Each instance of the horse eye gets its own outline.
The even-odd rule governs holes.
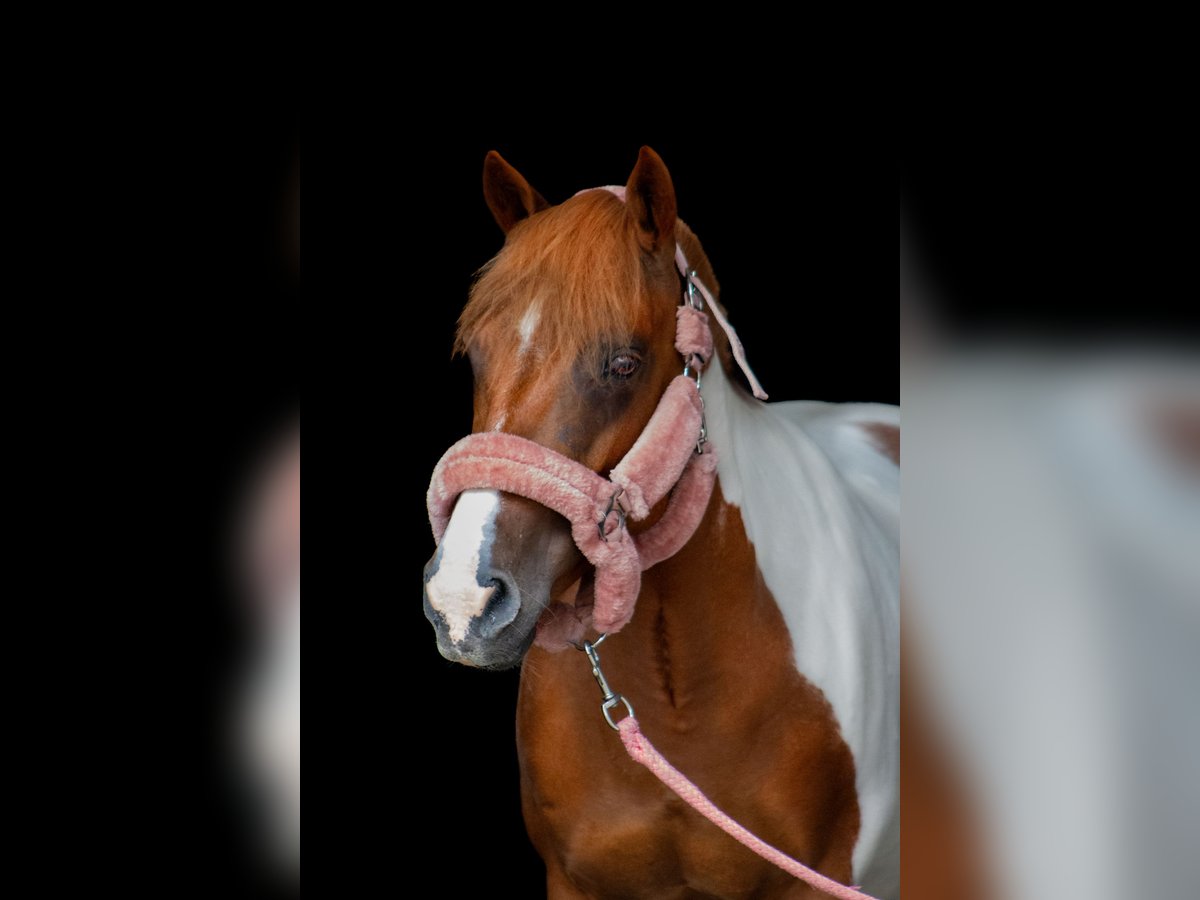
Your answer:
[[[619,378],[628,378],[635,372],[640,364],[639,358],[632,354],[628,353],[621,353],[612,357],[608,362],[606,368],[606,374]]]

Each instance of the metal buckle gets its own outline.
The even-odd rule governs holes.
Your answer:
[[[694,280],[697,276],[696,270],[690,269],[686,278],[687,284],[687,301],[693,308],[699,311],[703,311],[703,301],[701,296],[695,285]]]
[[[697,311],[703,311],[704,307],[702,296],[697,289],[694,282],[697,275],[695,269],[689,269],[686,278],[686,289],[684,302]],[[692,370],[690,357],[685,360],[683,372],[685,377],[692,377]],[[697,389],[701,388],[701,368],[697,366],[694,377]]]

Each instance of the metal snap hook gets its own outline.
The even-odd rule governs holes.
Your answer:
[[[582,648],[587,655],[591,664],[591,671],[601,690],[603,697],[601,708],[605,719],[609,726],[615,730],[619,730],[618,723],[614,722],[611,712],[618,704],[623,704],[630,718],[635,714],[630,702],[622,695],[615,693],[611,688],[602,672],[598,653],[596,649],[607,637],[606,633],[601,635],[595,642],[585,641]]]

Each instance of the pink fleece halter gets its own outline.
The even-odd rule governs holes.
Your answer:
[[[468,489],[490,488],[529,498],[563,515],[571,525],[573,540],[596,571],[591,609],[587,596],[576,597],[574,608],[558,605],[546,611],[538,625],[537,644],[556,651],[581,638],[590,624],[603,634],[618,631],[631,619],[640,587],[640,572],[675,554],[691,538],[707,507],[716,474],[716,456],[703,431],[703,403],[696,380],[681,374],[670,383],[645,429],[607,479],[578,462],[526,438],[501,432],[473,433],[454,444],[435,467],[426,499],[434,538],[440,543],[459,494]],[[684,358],[685,370],[701,371],[711,360],[714,346],[707,318],[693,292],[699,291],[729,338],[734,355],[759,399],[767,398],[749,368],[739,340],[707,289],[690,268],[678,244],[674,259],[687,284],[683,304],[678,308],[675,346]],[[642,520],[670,492],[666,510],[655,524],[637,536],[627,532],[625,519]],[[610,191],[624,201],[624,187],[608,187]]]

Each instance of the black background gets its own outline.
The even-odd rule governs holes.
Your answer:
[[[1194,347],[1199,322],[1192,255],[1200,181],[1194,162],[1197,143],[1177,111],[1172,88],[1140,90],[1113,84],[1114,72],[1104,70],[1082,91],[1065,102],[1058,86],[1042,90],[998,80],[972,86],[980,92],[967,103],[945,82],[923,94],[902,95],[898,146],[902,246],[919,269],[924,301],[956,348],[1016,339],[1067,352],[1134,345]]]

